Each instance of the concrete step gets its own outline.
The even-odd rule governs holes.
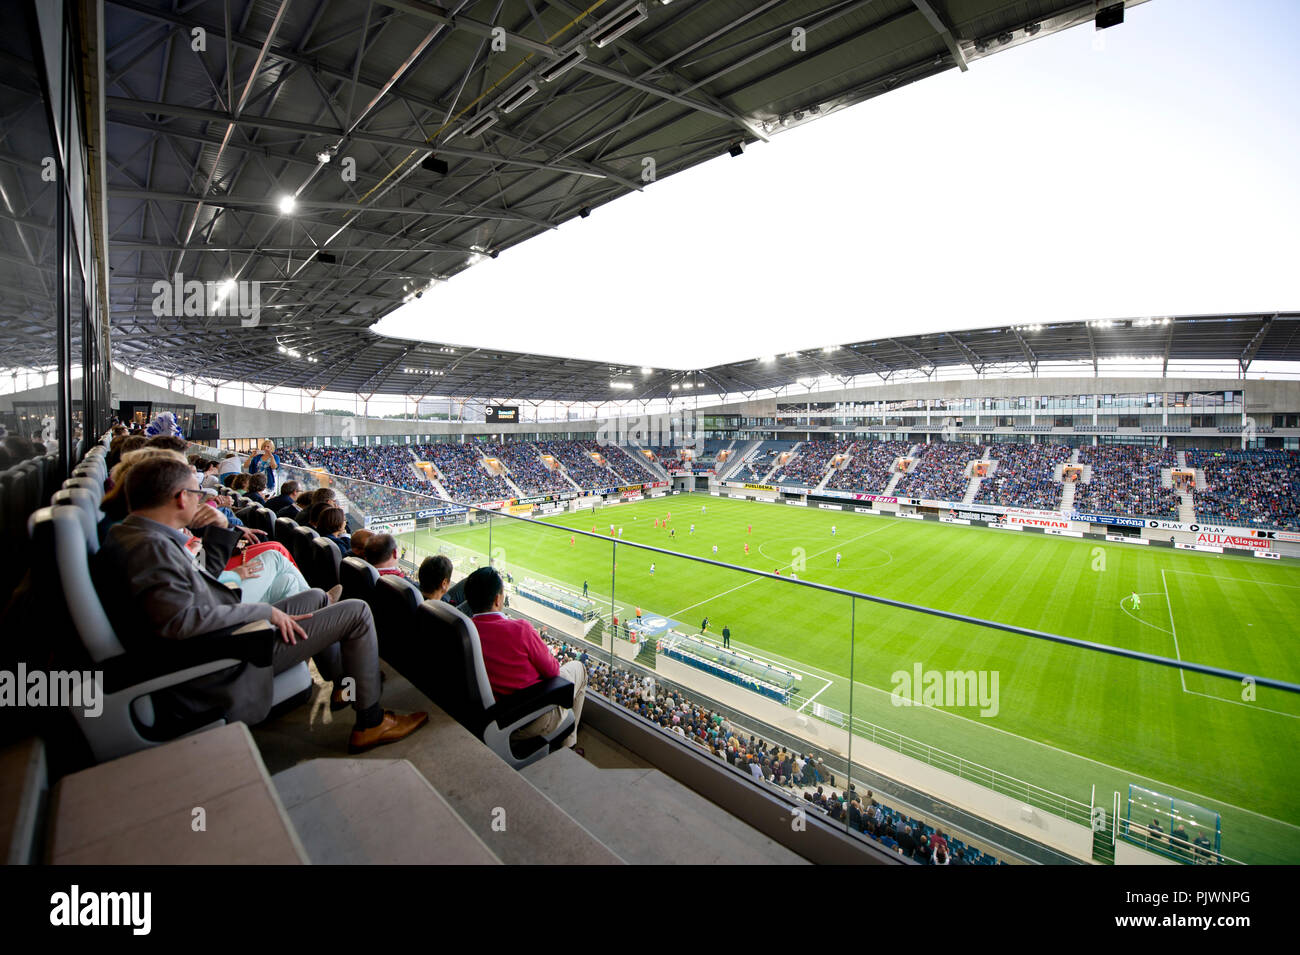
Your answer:
[[[804,860],[659,771],[651,769],[603,769],[565,749],[523,770],[522,775],[622,859],[637,864],[802,864]]]
[[[620,864],[622,860],[402,677],[385,665],[387,677],[382,699],[385,707],[404,712],[424,710],[431,714],[428,725],[405,739],[357,758],[362,761],[408,760],[491,852],[505,864]],[[347,760],[346,745],[352,724],[351,713],[331,714],[327,704],[330,684],[317,685],[313,703],[260,724],[253,733],[266,764],[275,775],[314,759]]]
[[[313,864],[500,864],[498,859],[409,761],[402,759],[370,759],[322,758],[305,761],[275,775],[272,780],[308,855]]]

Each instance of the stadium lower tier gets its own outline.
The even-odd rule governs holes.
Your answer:
[[[822,487],[833,491],[884,494],[891,486],[896,496],[957,503],[968,499],[984,505],[1061,510],[1068,485],[1073,484],[1073,511],[1084,513],[1175,520],[1189,507],[1194,522],[1300,531],[1300,452],[1252,450],[1233,451],[1175,450],[1132,445],[1070,448],[1056,445],[934,443],[808,441],[780,453],[792,455],[774,471],[783,490],[807,491]],[[471,504],[515,497],[603,490],[657,479],[620,448],[601,448],[593,442],[535,443],[299,448],[303,460],[340,476],[425,495],[436,495],[439,488],[422,473],[419,462],[430,461],[447,496]],[[734,480],[757,482],[776,465],[765,455],[767,442],[729,476]],[[400,499],[385,504],[399,511]]]

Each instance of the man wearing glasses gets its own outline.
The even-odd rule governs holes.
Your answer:
[[[161,716],[180,719],[218,710],[230,721],[261,722],[272,704],[272,677],[311,657],[323,678],[336,684],[331,709],[340,709],[351,703],[357,715],[348,750],[358,753],[405,737],[425,723],[427,713],[403,715],[385,711],[379,703],[381,686],[375,629],[369,607],[362,601],[346,600],[330,605],[324,592],[314,588],[272,604],[240,602],[239,594],[215,579],[232,553],[241,533],[204,521],[204,494],[192,469],[184,461],[162,456],[139,462],[128,475],[125,488],[130,514],[112,528],[96,559],[96,585],[115,628],[125,640],[147,636],[128,650],[148,653],[148,635],[164,639],[184,639],[266,620],[278,631],[271,668],[239,665],[152,696]],[[201,528],[200,544],[186,531],[190,527]]]

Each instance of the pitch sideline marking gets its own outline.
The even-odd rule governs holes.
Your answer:
[[[1181,658],[1172,609],[1172,602],[1169,596],[1165,576],[1165,569],[1161,568],[1162,587],[1166,597],[1167,605],[1171,626],[1171,632],[1175,648],[1176,659],[1181,662]],[[1179,673],[1184,694],[1188,692],[1185,679],[1185,671],[1180,666]]]

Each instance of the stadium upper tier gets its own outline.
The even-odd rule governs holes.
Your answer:
[[[767,480],[771,486],[798,493],[815,493],[822,488],[957,504],[962,502],[1053,511],[1065,510],[1067,490],[1073,490],[1072,512],[1175,520],[1183,516],[1204,522],[1300,530],[1300,451],[1175,449],[1121,444],[1072,448],[1064,445],[1003,443],[989,446],[968,442],[829,441],[759,443],[729,479],[749,483]],[[590,441],[519,442],[490,444],[301,448],[298,453],[307,461],[339,475],[429,495],[440,495],[438,486],[424,478],[416,461],[433,463],[437,482],[451,499],[470,504],[521,496],[596,491],[652,479],[622,448],[601,447]]]

